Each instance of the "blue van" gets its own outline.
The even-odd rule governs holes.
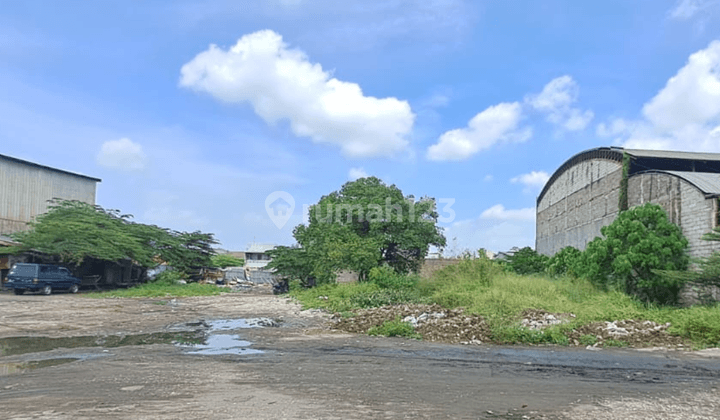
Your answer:
[[[63,289],[67,290],[71,293],[77,293],[81,284],[81,280],[73,276],[67,268],[55,265],[45,264],[23,263],[19,263],[14,265],[8,274],[5,286],[13,289],[16,295],[21,295],[27,290],[40,291],[46,295],[50,295],[54,289]]]

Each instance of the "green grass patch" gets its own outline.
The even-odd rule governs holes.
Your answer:
[[[152,297],[178,297],[201,296],[211,296],[218,295],[226,290],[213,285],[193,283],[186,284],[147,283],[126,289],[120,289],[103,292],[84,293],[80,296],[91,298],[123,298]]]
[[[398,318],[393,320],[385,321],[382,325],[370,328],[366,334],[373,336],[402,337],[413,338],[418,339],[422,338],[420,334],[416,333],[413,327],[408,322],[403,322]]]

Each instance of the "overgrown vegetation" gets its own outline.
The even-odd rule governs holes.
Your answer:
[[[349,316],[351,311],[391,304],[422,303],[436,303],[448,308],[464,307],[469,314],[481,315],[490,326],[493,341],[499,343],[553,344],[566,345],[571,331],[577,327],[597,321],[611,321],[629,319],[653,321],[659,323],[671,322],[670,333],[691,340],[696,347],[720,346],[720,305],[680,308],[643,302],[618,290],[603,290],[588,280],[569,276],[550,276],[545,274],[521,275],[506,270],[498,263],[485,259],[468,259],[437,272],[431,278],[419,280],[412,276],[407,280],[397,279],[344,284],[327,284],[309,289],[295,287],[291,292],[305,307],[322,308]],[[540,309],[553,313],[571,313],[576,316],[569,323],[549,328],[541,332],[520,327],[519,315],[528,308]],[[596,344],[595,336],[583,336],[580,341],[583,345]],[[609,345],[628,345],[620,340]]]

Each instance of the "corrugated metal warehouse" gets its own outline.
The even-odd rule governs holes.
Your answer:
[[[27,229],[27,223],[36,216],[47,211],[50,200],[54,198],[69,200],[76,200],[95,205],[97,183],[102,181],[99,179],[54,168],[3,155],[0,155],[0,234],[8,234]]]
[[[611,224],[618,214],[624,154],[629,156],[627,192],[627,206],[632,207],[649,202],[661,205],[668,215],[669,220],[678,225],[689,242],[689,254],[693,257],[707,257],[714,251],[720,251],[720,243],[701,240],[702,236],[717,227],[720,222],[720,154],[625,149],[617,147],[603,147],[584,151],[570,158],[556,170],[544,187],[537,200],[536,251],[546,255],[552,255],[568,245],[583,250],[589,242],[601,234],[601,227]]]

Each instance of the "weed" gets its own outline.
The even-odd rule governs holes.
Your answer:
[[[415,332],[414,328],[409,323],[401,321],[399,317],[398,317],[393,320],[386,321],[380,326],[370,328],[367,333],[368,335],[375,336],[395,337],[395,336],[411,338],[420,339],[421,335]]]
[[[597,341],[598,341],[596,336],[591,334],[584,334],[586,335],[582,335],[579,339],[580,344],[584,346],[591,346],[597,343]]]

